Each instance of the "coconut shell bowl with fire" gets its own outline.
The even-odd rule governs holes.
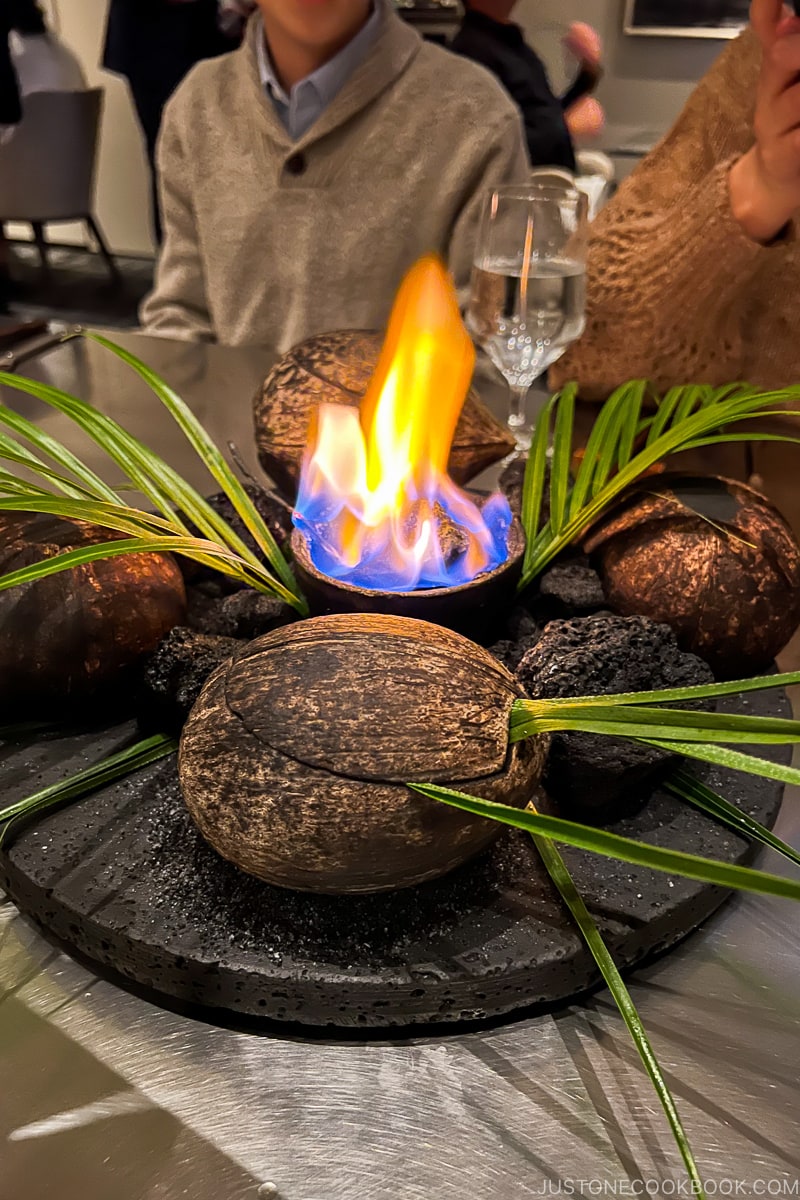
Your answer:
[[[181,400],[133,356],[94,336],[148,380],[216,481],[206,498],[112,421],[27,379],[0,375],[0,381],[63,409],[109,453],[108,482],[8,408],[0,410],[0,625],[3,807],[0,813],[0,884],[47,934],[126,983],[204,1010],[316,1026],[409,1027],[479,1020],[566,1001],[603,980],[563,879],[568,878],[619,967],[628,968],[678,943],[739,886],[800,898],[800,886],[746,867],[776,817],[799,729],[771,664],[800,623],[800,550],[787,524],[765,497],[731,480],[651,473],[673,453],[712,439],[783,399],[741,387],[658,400],[633,383],[606,402],[577,469],[571,471],[575,391],[567,388],[543,410],[526,464],[512,458],[513,440],[470,389],[475,357],[449,279],[436,260],[423,260],[404,281],[385,337],[361,331],[325,334],[297,347],[277,364],[254,400],[255,436],[266,479],[242,481]]]

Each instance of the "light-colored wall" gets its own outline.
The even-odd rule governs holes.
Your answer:
[[[610,142],[616,141],[621,130],[640,130],[648,136],[666,132],[695,84],[722,48],[722,43],[706,40],[627,37],[622,34],[623,0],[521,0],[515,15],[550,66],[555,86],[563,84],[563,61],[559,46],[560,37],[571,20],[585,20],[600,30],[606,46],[607,70],[599,95],[607,109]],[[91,84],[101,84],[107,89],[99,168],[97,212],[115,251],[143,254],[153,252],[149,226],[148,179],[142,145],[125,82],[99,69],[108,0],[43,0],[54,27],[79,56]],[[69,228],[59,231],[72,241],[77,233]]]

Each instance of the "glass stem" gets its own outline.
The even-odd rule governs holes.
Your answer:
[[[529,386],[509,384],[509,406],[508,425],[513,430],[518,430],[524,427],[526,423],[526,401],[529,390]]]

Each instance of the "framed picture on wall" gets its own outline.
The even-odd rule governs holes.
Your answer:
[[[736,37],[748,20],[750,0],[626,0],[625,23],[625,32],[634,35],[722,38]]]

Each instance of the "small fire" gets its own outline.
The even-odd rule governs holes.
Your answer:
[[[475,351],[460,316],[454,287],[438,258],[426,257],[410,270],[398,292],[378,365],[359,409],[337,404],[321,404],[312,423],[294,517],[295,526],[305,535],[313,564],[325,575],[363,589],[403,591],[463,584],[505,562],[512,515],[505,498],[497,494],[480,507],[447,476],[448,458],[458,419],[467,395],[474,367]]]

